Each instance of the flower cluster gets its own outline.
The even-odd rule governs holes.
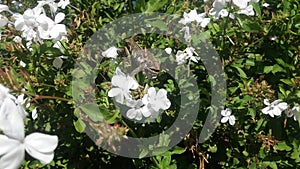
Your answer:
[[[133,90],[138,89],[139,83],[132,77],[123,73],[119,67],[117,67],[114,75],[111,80],[112,88],[108,92],[108,96],[114,98],[116,102],[126,106],[130,109],[126,112],[126,116],[130,119],[134,119],[138,121],[142,120],[144,116],[144,118],[157,118],[161,114],[162,110],[166,110],[170,107],[171,103],[167,97],[167,93],[165,89],[159,89],[157,92],[154,87],[150,87],[147,92],[141,99],[135,100],[131,94]],[[114,59],[118,56],[118,51],[119,49],[113,46],[102,52],[102,56],[107,58]],[[171,47],[167,52],[171,53]]]
[[[264,99],[264,104],[268,107],[266,107],[261,110],[263,114],[267,114],[272,117],[279,116],[281,115],[283,111],[284,111],[288,118],[289,117],[293,117],[294,120],[298,122],[299,116],[300,111],[299,113],[300,106],[298,105],[290,109],[287,103],[282,101],[283,100],[278,99],[270,103],[269,99]],[[232,114],[232,110],[230,108],[226,108],[226,109],[221,111],[221,115],[223,116],[221,120],[221,123],[226,123],[228,120],[230,124],[230,125],[234,125],[236,119],[234,115],[230,115]]]
[[[198,63],[198,61],[200,58],[196,56],[194,56],[195,52],[194,48],[192,47],[187,47],[184,51],[178,50],[176,54],[176,61],[178,65],[183,64],[188,60],[191,60],[197,63]]]
[[[31,8],[27,9],[23,14],[18,13],[14,13],[9,10],[8,6],[4,5],[0,5],[0,12],[5,11],[11,13],[14,19],[14,22],[10,22],[6,16],[0,15],[0,27],[7,25],[8,23],[12,23],[14,25],[15,29],[22,32],[22,36],[27,42],[27,47],[29,47],[33,42],[37,43],[41,43],[45,40],[51,40],[60,41],[64,39],[67,39],[66,34],[67,36],[66,26],[60,23],[65,19],[65,14],[61,12],[57,12],[59,7],[63,9],[69,4],[69,0],[61,0],[57,3],[52,0],[45,0],[43,1],[38,1],[38,5],[31,9]],[[50,9],[51,16],[47,16],[47,13],[45,9],[46,4]],[[59,48],[59,44],[54,45]]]
[[[260,1],[258,0],[233,0],[231,3],[231,0],[215,0],[212,4],[212,8],[208,11],[208,15],[205,12],[203,13],[198,14],[196,10],[192,10],[188,13],[184,12],[183,17],[183,18],[179,20],[180,24],[184,25],[181,31],[184,32],[184,38],[186,42],[190,43],[191,39],[190,30],[193,25],[192,23],[196,23],[196,26],[200,26],[199,25],[203,28],[208,27],[206,26],[210,23],[212,17],[214,19],[224,18],[225,17],[229,17],[233,19],[235,18],[234,14],[229,11],[228,10],[229,7],[237,7],[237,14],[242,14],[250,16],[254,16],[254,12],[253,7],[250,2],[254,2],[256,3]],[[179,50],[176,55],[176,61],[178,64],[182,64],[186,62],[186,60],[192,60],[197,63],[198,58],[194,57],[191,53],[189,48],[187,48],[185,53]],[[208,0],[204,0],[205,3],[208,3]],[[228,6],[230,2],[231,6]],[[211,18],[209,18],[208,16],[210,16]],[[190,48],[193,49],[191,46]]]
[[[184,12],[183,17],[179,22],[180,23],[184,25],[186,25],[190,23],[195,22],[203,28],[205,28],[210,21],[210,18],[206,18],[206,13],[197,14],[197,11],[196,10],[192,10],[188,13]]]
[[[25,151],[30,155],[45,164],[49,163],[53,160],[54,156],[54,151],[58,144],[58,137],[41,133],[36,132],[25,136],[24,120],[26,116],[26,112],[22,106],[22,102],[9,93],[9,89],[0,84],[0,129],[3,134],[0,134],[0,168],[6,168],[17,169],[21,165],[25,155]]]
[[[270,103],[268,99],[264,99],[264,104],[268,107],[263,108],[262,111],[263,114],[267,114],[271,116],[271,117],[280,116],[283,111],[285,111],[286,115],[289,117],[294,117],[292,118],[296,121],[298,121],[299,117],[299,105],[295,106],[291,109],[289,107],[287,103],[282,101],[278,99]]]
[[[162,110],[166,110],[170,107],[171,103],[167,97],[167,93],[165,89],[159,89],[157,92],[154,87],[150,87],[145,95],[141,99],[135,100],[131,94],[131,90],[137,89],[139,85],[133,77],[126,75],[117,67],[116,73],[112,78],[112,83],[113,87],[109,90],[108,95],[110,97],[114,97],[116,102],[128,106],[129,110],[127,111],[126,116],[130,119],[134,119],[140,121],[143,117],[148,118],[148,117],[152,118],[156,118],[160,115]]]
[[[233,19],[235,18],[234,14],[229,12],[226,8],[228,7],[228,3],[231,3],[231,0],[215,0],[212,5],[212,7],[209,12],[209,16],[210,15],[215,19],[223,18],[228,16]],[[232,2],[238,9],[237,13],[240,14],[242,14],[250,16],[254,16],[255,14],[253,8],[253,7],[251,4],[251,2],[255,2],[256,3],[260,1],[258,0],[233,0]]]

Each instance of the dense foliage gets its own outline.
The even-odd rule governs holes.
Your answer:
[[[25,93],[27,116],[24,121],[26,134],[40,132],[58,136],[58,143],[53,160],[48,165],[26,154],[21,168],[160,168],[180,168],[191,169],[202,168],[296,168],[300,166],[300,115],[299,111],[300,95],[300,2],[293,0],[272,1],[268,0],[244,0],[246,5],[233,0],[200,1],[192,0],[187,1],[163,0],[117,0],[70,0],[70,4],[62,0],[55,11],[50,5],[52,0],[36,2],[28,1],[17,1],[11,2],[0,0],[0,4],[9,6],[9,11],[0,5],[0,83],[10,89],[10,93],[17,96]],[[167,19],[153,18],[148,23],[153,33],[142,30],[134,37],[134,41],[143,49],[160,49],[152,53],[158,59],[162,70],[151,80],[142,73],[138,73],[133,80],[120,73],[116,73],[119,64],[126,68],[121,62],[129,55],[124,39],[131,38],[130,30],[119,33],[111,24],[121,18],[139,13],[152,13],[153,11],[170,15],[176,14],[170,26]],[[154,152],[154,156],[149,157],[152,147],[138,147],[141,151],[140,158],[132,158],[120,156],[107,151],[103,147],[109,147],[113,150],[118,150],[113,141],[119,134],[137,138],[155,136],[172,126],[180,114],[181,108],[187,111],[186,117],[195,113],[197,117],[192,128],[187,135],[182,136],[182,140],[168,151],[165,146],[172,143],[172,135],[160,135],[157,145],[160,149]],[[133,98],[143,100],[148,95],[151,115],[143,110],[139,117],[136,110],[128,113],[119,103],[124,103],[113,98],[112,88],[118,88],[118,84],[112,80],[117,74],[119,79],[123,79],[125,84],[136,80],[140,86],[131,86]],[[218,125],[211,135],[202,142],[198,139],[210,110],[216,108],[211,105],[213,88],[220,77],[226,77],[226,103],[222,110],[218,110]],[[38,25],[33,29],[39,33],[34,38],[30,39],[31,34],[24,35],[26,20],[17,24],[16,13],[23,14],[28,9],[32,9],[43,2],[47,3],[44,7],[45,14],[54,21],[37,20]],[[211,42],[218,54],[225,74],[212,76],[208,72],[203,54],[195,51],[205,48],[206,43]],[[166,105],[159,107],[160,111],[155,111],[149,95],[155,95],[154,89]],[[91,51],[87,51],[92,43],[91,39],[99,30],[109,32],[98,39],[100,45]],[[184,38],[178,39],[164,32],[179,29],[181,35],[185,34]],[[113,54],[106,50],[113,46],[117,53]],[[115,42],[112,46],[100,43],[104,41]],[[156,29],[162,30],[165,34],[155,34]],[[98,133],[95,139],[88,133]],[[189,77],[194,78],[197,88],[193,84]],[[199,49],[191,44],[202,44]],[[0,161],[5,154],[0,151]],[[103,54],[101,61],[96,58]],[[101,130],[108,127],[111,131]],[[136,108],[137,102],[130,108]],[[5,134],[0,124],[0,131]],[[48,31],[40,31],[46,27]],[[125,100],[132,96],[124,96]],[[223,90],[219,95],[225,95]],[[149,85],[148,93],[145,89]]]

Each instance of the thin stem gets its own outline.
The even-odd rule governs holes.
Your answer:
[[[159,169],[162,169],[159,164],[156,158],[155,157],[154,155],[152,158],[151,156],[151,158],[155,164]]]
[[[127,124],[125,121],[121,120],[121,123],[128,128],[131,134],[135,137],[137,137],[137,136],[134,132]]]
[[[229,6],[230,10],[229,9],[228,14],[226,18],[225,23],[223,23],[222,39],[222,46],[221,44],[222,50],[223,50],[225,42],[225,36],[226,30],[229,20],[231,12],[231,10],[232,0],[229,2]]]
[[[54,99],[63,101],[67,101],[68,102],[73,100],[71,99],[70,99],[54,96],[44,96],[36,95],[32,100],[31,98],[31,102],[32,102],[39,99]]]

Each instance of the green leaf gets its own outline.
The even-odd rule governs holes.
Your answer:
[[[153,154],[156,155],[161,155],[166,152],[167,152],[169,148],[164,146],[162,147],[157,147],[153,150]]]
[[[92,104],[87,104],[80,106],[80,108],[84,113],[88,115],[89,118],[95,122],[98,122],[103,120],[103,116],[100,111],[99,106],[97,104],[91,103]]]
[[[274,74],[278,72],[284,72],[285,74],[286,70],[282,68],[282,67],[277,64],[276,63],[273,67],[272,73]]]
[[[261,26],[258,22],[246,21],[244,22],[242,22],[242,27],[245,31],[253,33],[258,33],[263,32],[263,30]]]
[[[208,151],[214,153],[218,152],[217,151],[217,145],[216,144],[212,146],[209,145],[209,147]]]
[[[259,18],[261,16],[261,12],[260,5],[259,3],[251,2],[251,6],[252,5],[255,12],[258,16]]]
[[[286,84],[292,86],[294,84],[292,80],[290,79],[281,79],[279,80]]]
[[[277,150],[284,151],[290,151],[292,148],[291,147],[287,145],[285,141],[281,142],[280,142],[276,145],[273,147]]]
[[[174,154],[181,154],[185,152],[186,150],[187,149],[177,146],[175,146],[171,152],[172,156]]]
[[[171,156],[164,156],[162,162],[162,167],[164,168],[168,168],[170,166],[171,160]]]
[[[277,169],[277,165],[276,162],[270,162],[269,166],[273,169]]]
[[[245,78],[246,80],[247,76],[246,74],[240,67],[234,66],[233,67],[237,69],[238,73],[238,74],[241,78]]]
[[[147,149],[143,149],[139,156],[140,159],[145,157],[148,153],[148,150]]]
[[[149,0],[146,5],[147,7],[145,12],[148,13],[157,11],[162,8],[162,7],[168,3],[168,0],[160,0],[162,1],[154,0]]]
[[[78,120],[73,122],[74,125],[77,132],[78,131],[80,133],[84,132],[86,126],[84,122],[80,119],[78,119]]]
[[[273,66],[265,66],[264,69],[263,73],[264,72],[265,73],[269,73],[273,70]]]
[[[148,22],[151,26],[159,28],[161,31],[167,31],[168,29],[168,27],[165,22],[164,22],[160,20],[155,20],[157,21],[149,22]]]

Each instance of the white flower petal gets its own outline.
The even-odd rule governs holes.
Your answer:
[[[121,94],[122,92],[123,91],[119,88],[113,88],[109,90],[108,95],[110,97],[114,97]]]
[[[118,55],[117,51],[118,49],[117,48],[113,46],[114,47],[111,47],[105,51],[103,52],[102,53],[103,56],[109,58],[116,58]]]
[[[229,117],[227,116],[221,118],[221,123],[226,123],[229,119]]]
[[[167,47],[166,49],[165,47],[165,51],[167,54],[171,54],[172,53],[172,49],[170,47]]]
[[[33,120],[37,119],[38,115],[37,110],[37,108],[34,108],[32,111],[32,118]]]
[[[0,157],[0,168],[3,169],[18,169],[21,165],[24,159],[25,153],[24,149],[24,145],[19,143],[17,146],[12,149],[7,153],[4,155]]]
[[[7,5],[0,4],[0,12],[7,11],[9,11],[9,9]]]
[[[49,135],[41,133],[33,133],[25,137],[25,149],[28,154],[35,158],[39,160],[44,164],[46,164],[50,163],[53,159],[54,155],[54,151],[56,148],[58,144],[58,138],[57,136]]]
[[[289,107],[288,106],[286,102],[281,102],[283,103],[279,103],[277,106],[281,111],[285,110]]]
[[[272,114],[274,114],[276,116],[280,116],[282,111],[279,107],[274,107],[273,111],[272,109]]]
[[[150,87],[148,90],[146,95],[147,95],[151,98],[155,97],[156,95],[156,91],[154,87]]]
[[[241,9],[243,9],[247,7],[249,0],[233,0],[233,3]]]
[[[274,112],[273,111],[275,110],[271,110],[267,113],[273,118],[274,116]]]
[[[269,114],[270,108],[271,107],[266,107],[261,110],[263,114]]]
[[[117,75],[126,77],[124,76],[126,76],[121,70],[119,67],[117,67],[115,73]]]
[[[65,16],[65,14],[61,12],[60,12],[56,14],[55,18],[54,22],[55,20],[55,23],[59,23],[64,20]]]
[[[0,27],[2,27],[6,25],[7,25],[8,21],[7,17],[4,16],[0,14]]]
[[[130,119],[134,119],[137,115],[137,113],[135,109],[129,109],[126,114],[126,116]]]
[[[13,149],[19,145],[20,143],[19,141],[12,139],[11,139],[4,135],[0,135],[0,156],[4,156],[2,155],[6,154]]]
[[[125,84],[126,80],[125,76],[119,75],[114,75],[112,78],[111,82],[113,86],[120,87],[121,88],[122,87],[123,89],[124,86],[124,82]]]
[[[138,82],[135,81],[132,77],[128,77],[127,79],[128,83],[128,89],[133,89],[133,90],[137,89],[139,85]]]
[[[269,105],[270,105],[269,99],[264,99],[264,104],[268,106]]]
[[[235,124],[235,120],[236,120],[234,115],[231,115],[229,118],[229,123],[230,125],[234,125]]]
[[[65,36],[67,34],[66,27],[65,25],[61,24],[56,24],[50,31],[50,37],[53,39],[60,40],[60,38],[58,37]]]
[[[137,112],[135,119],[139,121],[142,120],[142,114],[141,110],[136,110]]]
[[[141,111],[144,117],[146,117],[146,118],[151,116],[151,113],[149,109],[145,107],[147,107],[148,106],[144,106]]]
[[[17,106],[14,101],[13,102],[10,98],[6,98],[3,102],[0,109],[0,128],[3,132],[6,135],[12,138],[14,138],[18,140],[22,140],[24,137],[24,122],[22,117],[19,112],[19,110]]]

